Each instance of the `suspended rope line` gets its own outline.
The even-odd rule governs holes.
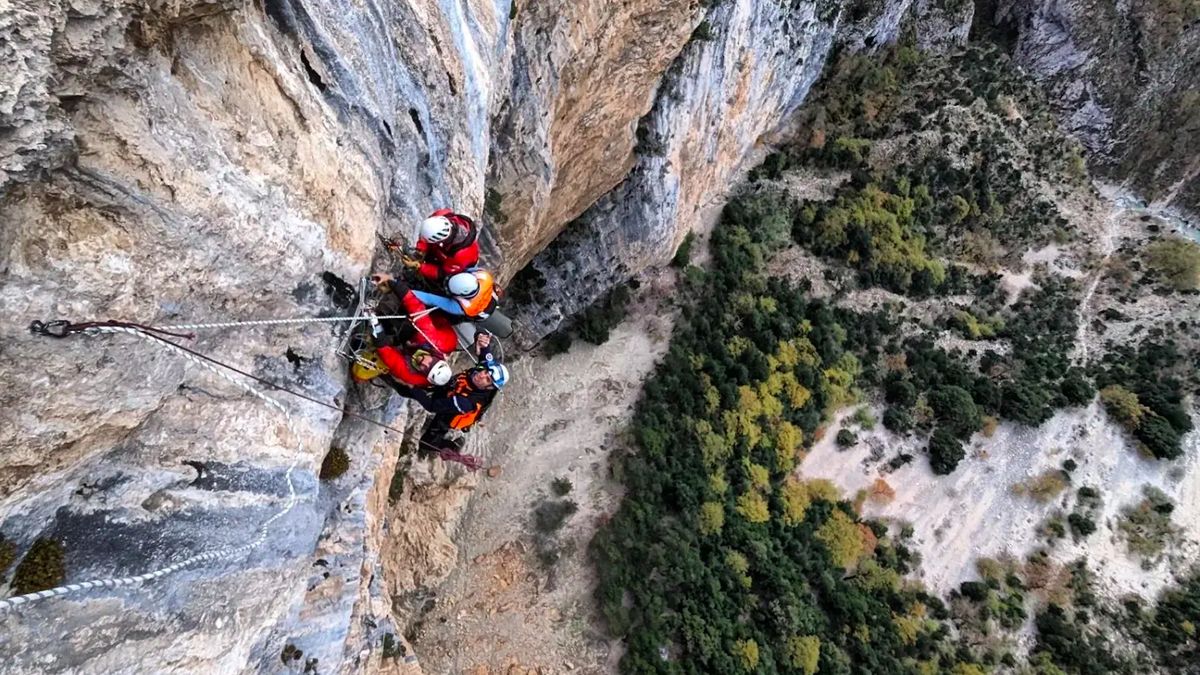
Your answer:
[[[36,334],[60,338],[76,334],[125,333],[157,344],[244,390],[280,412],[291,422],[291,416],[286,406],[248,383],[232,377],[231,372],[259,383],[271,390],[277,390],[404,436],[402,430],[340,406],[323,401],[291,388],[285,387],[172,341],[168,338],[190,339],[195,336],[179,331],[199,329],[323,322],[352,320],[344,316],[318,319],[295,319],[194,324],[157,327],[130,322],[112,321],[98,321],[74,323],[62,320],[49,322],[33,321],[29,328]],[[101,588],[112,589],[135,586],[169,575],[191,566],[237,558],[263,544],[272,525],[291,511],[299,500],[292,477],[298,458],[284,472],[289,494],[284,506],[261,523],[253,540],[241,545],[197,554],[162,568],[134,576],[88,580],[0,600],[0,612],[9,611],[35,601]],[[418,439],[419,444],[437,453],[444,461],[460,463],[473,472],[483,465],[480,458],[437,446]],[[380,318],[410,319],[410,315],[378,317]]]
[[[91,580],[62,586],[0,600],[0,612],[11,610],[34,601],[100,588],[112,589],[137,585],[169,575],[191,566],[203,563],[211,563],[238,557],[256,548],[265,542],[270,527],[291,511],[299,500],[292,477],[298,460],[289,465],[285,475],[288,491],[288,497],[283,507],[260,524],[254,539],[240,546],[228,547],[194,555],[165,567],[135,576]],[[94,322],[75,324],[52,322],[55,326],[52,330],[62,329],[61,333],[43,332],[60,338],[77,332],[100,333],[128,333],[163,345],[205,368],[240,386],[281,412],[290,420],[290,415],[284,405],[249,385],[235,380],[212,365],[192,357],[195,353],[166,339],[167,332],[149,327],[115,322]],[[47,325],[36,322],[31,328],[40,325],[44,330]]]
[[[173,331],[237,328],[244,327],[289,325],[303,324],[324,323],[352,322],[362,320],[362,315],[347,317],[323,317],[280,319],[270,319],[194,324],[184,324],[161,326],[162,329]],[[405,319],[417,318],[431,313],[434,309],[429,309],[413,314],[378,316],[378,320]]]

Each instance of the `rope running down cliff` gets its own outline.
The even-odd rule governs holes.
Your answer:
[[[117,321],[73,323],[64,321],[34,322],[30,328],[35,333],[60,338],[75,334],[126,333],[156,343],[234,384],[278,410],[290,421],[291,415],[283,404],[244,382],[231,377],[226,370],[253,380],[272,390],[278,390],[399,434],[404,431],[360,414],[279,385],[171,341],[166,337],[193,338],[191,334],[177,332],[183,330],[313,323],[352,320],[345,317],[286,319],[180,325],[160,327]],[[298,461],[290,465],[285,474],[289,496],[285,506],[262,523],[254,540],[242,545],[198,554],[154,571],[130,577],[96,579],[62,586],[0,600],[0,612],[11,610],[31,602],[98,588],[117,588],[137,585],[163,577],[193,565],[235,558],[261,545],[265,540],[270,526],[291,511],[298,501],[291,475]],[[380,319],[412,319],[408,315],[379,317]],[[466,460],[467,468],[474,470],[479,467]],[[457,457],[443,457],[448,460],[463,461]]]
[[[285,474],[288,490],[288,497],[283,507],[261,523],[254,539],[242,545],[198,554],[162,568],[136,576],[116,578],[107,578],[85,581],[0,600],[0,612],[12,610],[30,602],[98,588],[117,588],[137,585],[166,576],[193,565],[231,559],[249,552],[263,543],[271,525],[291,511],[299,500],[291,477],[299,459],[288,467]],[[126,333],[155,342],[227,380],[277,409],[290,421],[290,414],[283,404],[244,382],[235,379],[209,361],[206,357],[170,341],[164,335],[179,335],[145,326],[108,322],[104,324],[55,324],[55,330],[62,329],[61,337],[74,333]]]

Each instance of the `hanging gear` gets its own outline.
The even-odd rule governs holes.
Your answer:
[[[373,350],[359,355],[351,367],[351,373],[352,377],[356,382],[363,383],[367,382],[381,375],[387,374],[389,371],[377,351]]]

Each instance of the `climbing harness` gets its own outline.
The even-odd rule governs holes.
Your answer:
[[[61,339],[80,334],[125,333],[155,343],[239,387],[282,413],[290,423],[291,415],[284,404],[244,381],[234,378],[230,372],[252,380],[269,390],[285,392],[301,399],[402,435],[405,431],[340,406],[326,402],[291,388],[283,386],[175,342],[169,338],[194,339],[196,330],[326,323],[351,322],[351,327],[338,349],[339,354],[357,359],[358,355],[348,351],[349,341],[356,323],[366,319],[365,294],[360,294],[354,315],[350,317],[319,317],[295,319],[274,319],[157,326],[116,320],[77,322],[61,320],[31,322],[29,329],[33,334]],[[0,600],[0,612],[9,611],[35,601],[100,588],[111,589],[134,586],[169,575],[194,565],[232,559],[255,549],[265,541],[270,527],[289,513],[300,500],[292,476],[298,460],[284,472],[288,488],[288,497],[283,507],[260,524],[255,538],[245,544],[197,554],[162,568],[135,576],[89,580]],[[418,439],[418,443],[436,452],[443,461],[460,463],[472,472],[482,467],[480,457],[437,446]],[[376,319],[404,319],[409,321],[434,310],[415,314],[380,316]]]

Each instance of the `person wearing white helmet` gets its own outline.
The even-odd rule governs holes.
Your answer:
[[[432,214],[422,222],[416,244],[417,257],[409,263],[420,276],[431,282],[440,283],[452,275],[465,271],[478,264],[480,254],[478,240],[478,228],[471,218],[448,209],[441,209]]]
[[[487,270],[479,268],[473,269],[453,275],[446,282],[447,297],[422,291],[413,291],[420,301],[430,307],[435,307],[452,316],[464,317],[474,321],[481,321],[488,318],[496,309],[499,299],[499,295],[493,275]]]
[[[446,437],[451,430],[467,431],[477,424],[500,390],[511,380],[509,369],[496,359],[490,348],[492,337],[489,333],[481,331],[476,334],[475,345],[479,360],[478,365],[453,377],[447,386],[429,390],[412,389],[401,393],[415,400],[425,409],[434,414],[426,426],[421,437],[422,448],[426,450],[457,449]]]

